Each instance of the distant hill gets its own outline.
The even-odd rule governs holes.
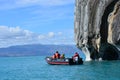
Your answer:
[[[51,55],[57,51],[59,51],[61,53],[70,54],[74,54],[76,52],[82,53],[81,52],[75,45],[46,45],[34,44],[32,45],[25,45],[13,46],[6,48],[0,48],[0,56],[9,56],[7,57],[14,56],[40,56],[47,55]]]

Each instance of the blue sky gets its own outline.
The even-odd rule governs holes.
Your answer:
[[[0,0],[0,6],[1,4],[0,11],[0,47],[5,47],[15,45],[34,44],[75,44],[74,39],[74,10],[75,0]]]

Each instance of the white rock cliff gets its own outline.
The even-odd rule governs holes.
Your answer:
[[[89,55],[90,59],[94,60],[97,59],[102,58],[104,60],[116,60],[120,58],[119,54],[120,54],[120,20],[120,0],[76,0],[75,7],[75,17],[74,26],[75,38],[77,47],[81,49],[86,55]]]

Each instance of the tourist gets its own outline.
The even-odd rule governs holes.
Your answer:
[[[76,52],[73,57],[74,62],[75,61],[78,61],[80,58],[79,54]]]
[[[60,59],[64,59],[65,58],[65,54],[62,54],[60,58]]]
[[[60,55],[58,51],[57,50],[55,54],[56,58],[56,59],[60,59]]]
[[[56,59],[56,56],[55,53],[52,57],[52,59]]]

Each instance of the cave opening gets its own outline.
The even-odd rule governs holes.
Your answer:
[[[119,58],[119,53],[118,55],[119,51],[116,47],[109,43],[103,43],[105,44],[101,44],[100,53],[100,57],[101,55],[102,60],[118,60]]]
[[[102,44],[106,44],[109,43],[107,42],[108,34],[108,25],[109,27],[108,19],[109,15],[114,9],[115,4],[120,0],[115,0],[109,4],[106,8],[103,15],[101,20],[100,31],[101,41],[100,39],[101,42],[100,43],[101,45],[100,46],[101,48],[99,49],[103,48],[104,47],[104,49],[102,49],[101,54],[102,52],[102,59],[105,60],[116,60],[118,57],[118,53],[116,52],[117,51],[112,48],[110,47],[107,47],[107,44],[106,47],[104,46],[106,45],[102,46]],[[112,46],[112,45],[111,44],[111,46]]]

